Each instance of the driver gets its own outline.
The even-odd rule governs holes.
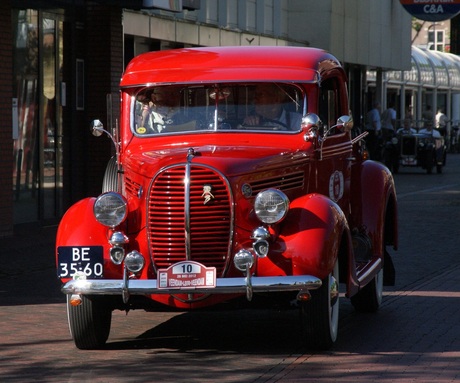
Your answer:
[[[283,108],[283,104],[286,98],[286,94],[280,86],[271,83],[269,84],[260,84],[256,85],[254,98],[255,108],[255,114],[247,116],[242,124],[250,126],[273,126],[278,127],[282,130],[299,130],[301,123],[301,114],[287,111]]]

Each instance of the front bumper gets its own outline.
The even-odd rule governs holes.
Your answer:
[[[61,291],[66,294],[89,295],[122,295],[125,303],[130,295],[173,294],[191,294],[195,293],[210,294],[223,294],[246,293],[249,300],[252,296],[252,292],[271,292],[294,291],[304,291],[313,290],[321,287],[322,282],[319,278],[308,275],[301,275],[299,276],[267,277],[233,278],[218,278],[216,281],[216,286],[212,288],[171,288],[165,289],[157,287],[157,280],[130,280],[78,279],[69,281],[62,287]]]

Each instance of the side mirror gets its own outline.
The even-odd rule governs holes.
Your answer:
[[[345,131],[350,131],[353,127],[353,119],[351,116],[347,115],[342,115],[344,116],[339,117],[337,121],[337,125],[335,126],[342,126]]]
[[[117,158],[118,160],[119,149],[119,145],[117,142],[116,138],[106,130],[105,130],[103,125],[101,121],[97,119],[92,121],[90,125],[92,132],[93,136],[98,137],[105,133],[112,141],[114,145],[116,153],[117,153]]]
[[[95,120],[93,120],[90,125],[92,132],[92,133],[95,137],[99,137],[105,132],[104,127],[101,121],[97,119]]]

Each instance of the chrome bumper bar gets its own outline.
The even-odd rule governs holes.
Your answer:
[[[252,297],[252,292],[271,292],[292,291],[313,290],[321,287],[322,281],[318,278],[307,275],[302,275],[298,276],[268,277],[234,278],[217,278],[215,288],[171,288],[165,289],[157,287],[157,280],[110,280],[96,279],[88,280],[82,279],[72,280],[68,282],[62,287],[61,291],[66,294],[97,295],[122,295],[127,298],[130,295],[171,294],[191,294],[195,293],[212,294],[222,294],[247,293],[250,289]]]

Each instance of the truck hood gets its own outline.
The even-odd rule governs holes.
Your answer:
[[[203,146],[172,148],[171,147],[153,150],[149,150],[139,153],[130,153],[126,156],[125,165],[134,171],[142,175],[151,177],[161,169],[168,166],[186,163],[189,152],[194,153],[191,159],[191,164],[201,164],[213,167],[229,177],[237,175],[241,175],[254,172],[259,172],[282,167],[287,163],[294,164],[297,162],[303,162],[308,158],[308,154],[304,151],[295,151],[279,147],[253,146],[255,145],[234,147],[221,145],[217,146],[208,145]]]

